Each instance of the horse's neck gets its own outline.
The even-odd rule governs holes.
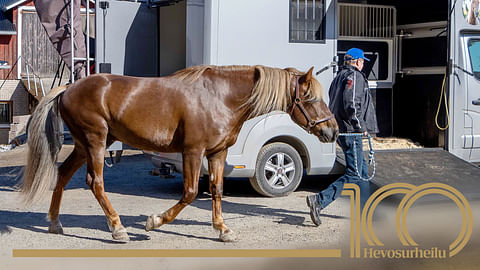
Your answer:
[[[251,97],[255,86],[255,81],[254,70],[249,71],[245,71],[241,72],[237,71],[236,74],[231,74],[231,76],[226,77],[230,86],[229,92],[232,98],[230,100],[234,101],[235,104],[231,104],[235,107],[234,110],[238,116],[238,121],[242,123],[250,119],[250,115],[251,109],[249,106],[245,106],[245,102]]]

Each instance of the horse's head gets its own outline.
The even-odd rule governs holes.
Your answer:
[[[339,131],[337,123],[333,115],[326,104],[323,99],[323,92],[321,84],[313,77],[313,67],[306,73],[301,73],[294,69],[288,68],[287,70],[296,74],[292,83],[291,92],[292,104],[289,110],[292,120],[300,126],[316,136],[323,142],[334,142],[338,135]]]

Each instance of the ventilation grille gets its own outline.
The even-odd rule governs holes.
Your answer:
[[[349,4],[341,3],[339,6],[339,37],[386,38],[394,38],[396,29],[396,11],[394,7],[390,6],[371,5]]]

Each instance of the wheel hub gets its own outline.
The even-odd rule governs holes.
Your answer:
[[[286,187],[292,182],[295,175],[295,165],[292,158],[288,154],[279,152],[274,154],[270,156],[265,165],[264,170],[265,176],[267,180],[268,185],[276,189],[281,189]]]

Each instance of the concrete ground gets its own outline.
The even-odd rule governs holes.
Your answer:
[[[306,195],[312,194],[333,179],[321,181],[310,179],[295,192],[289,196],[280,198],[268,198],[257,195],[247,180],[226,179],[222,204],[225,223],[236,233],[239,240],[233,243],[223,243],[218,240],[218,233],[211,227],[211,199],[207,192],[208,187],[202,183],[199,195],[193,204],[184,209],[173,223],[165,225],[155,231],[149,232],[144,231],[145,222],[148,216],[155,213],[159,214],[171,207],[180,199],[183,186],[181,175],[171,179],[163,179],[148,174],[153,168],[151,163],[140,151],[128,150],[120,163],[112,168],[105,167],[104,171],[105,185],[108,196],[128,231],[131,241],[126,244],[119,244],[112,240],[103,212],[85,182],[85,166],[78,171],[67,186],[62,203],[60,219],[64,227],[65,235],[53,235],[46,232],[49,224],[46,219],[50,198],[29,208],[24,208],[19,197],[19,192],[15,191],[16,177],[24,162],[25,149],[23,146],[0,154],[0,226],[1,238],[0,259],[10,261],[13,249],[187,249],[195,248],[210,249],[223,249],[320,248],[338,247],[348,234],[349,214],[349,203],[347,198],[343,198],[324,211],[322,227],[315,227],[310,219],[309,210],[305,202]],[[62,161],[72,149],[72,145],[64,145],[60,157]]]

